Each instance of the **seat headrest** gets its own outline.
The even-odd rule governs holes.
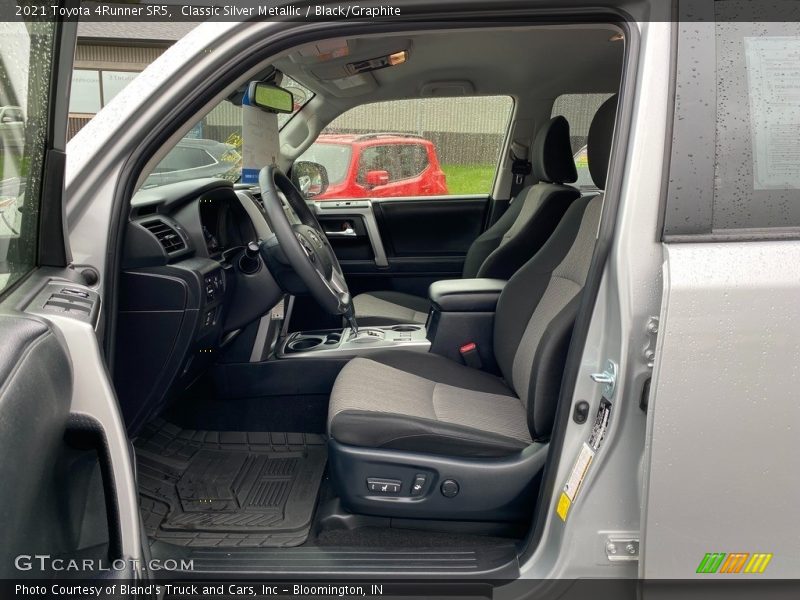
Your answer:
[[[601,190],[605,189],[610,157],[616,114],[618,96],[615,94],[603,103],[594,116],[588,133],[587,144],[587,161],[590,174],[595,185]]]
[[[532,146],[532,173],[537,180],[552,183],[574,183],[577,179],[577,173],[570,142],[569,122],[562,116],[556,116],[548,121],[537,133]]]

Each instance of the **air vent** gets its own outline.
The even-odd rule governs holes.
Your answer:
[[[158,240],[168,255],[184,249],[186,247],[185,243],[176,230],[164,222],[159,220],[155,220],[142,223],[142,226],[152,233]]]

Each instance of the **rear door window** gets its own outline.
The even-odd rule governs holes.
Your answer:
[[[570,124],[570,137],[572,150],[578,175],[578,179],[574,185],[582,189],[590,190],[597,189],[588,170],[587,148],[588,132],[594,116],[602,104],[614,94],[589,93],[585,94],[565,94],[557,97],[553,105],[551,116],[564,116]]]
[[[724,0],[714,3],[716,23],[684,23],[680,26],[676,72],[677,84],[664,235],[670,241],[687,241],[695,236],[711,236],[723,239],[760,239],[772,237],[796,237],[800,231],[800,23],[744,20],[741,3]],[[757,11],[757,3],[752,3],[748,10]]]

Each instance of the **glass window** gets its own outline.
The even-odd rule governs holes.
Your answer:
[[[716,27],[717,65],[716,69],[717,95],[713,220],[713,229],[731,229],[796,226],[800,224],[800,23],[755,23],[720,21]]]
[[[683,23],[679,31],[673,135],[664,227],[665,237],[706,235],[761,237],[786,234],[800,226],[800,22],[793,20],[782,22],[746,18],[741,3],[722,0],[714,3],[716,22]],[[757,12],[759,3],[753,3],[747,10]]]
[[[83,113],[94,114],[100,111],[102,107],[100,81],[100,71],[92,70],[75,69],[72,73],[72,80],[70,92],[69,113]]]
[[[361,184],[367,183],[367,173],[373,171],[386,172],[389,183],[421,176],[427,168],[429,164],[425,147],[415,144],[407,144],[399,143],[395,144],[369,146],[363,149],[359,162],[357,182]]]
[[[45,150],[49,108],[49,87],[53,57],[54,27],[52,23],[32,21],[28,22],[0,22],[0,100],[0,293],[35,267],[37,242],[40,188]]]
[[[191,128],[189,132],[178,143],[161,161],[146,180],[142,187],[152,187],[180,181],[208,177],[224,178],[235,182],[240,179],[242,164],[242,108],[225,100],[216,106]],[[291,90],[294,96],[294,111],[290,114],[278,114],[279,128],[284,126],[314,95],[299,83],[285,76],[281,86]]]
[[[170,172],[197,168],[214,164],[217,162],[207,151],[197,148],[177,146],[171,150],[159,165],[158,171],[163,172]]]
[[[330,184],[337,184],[343,181],[348,172],[348,168],[350,164],[352,152],[352,148],[350,145],[332,142],[324,142],[318,141],[307,150],[300,159],[320,164],[326,167],[328,178]]]
[[[102,87],[102,98],[104,107],[108,103],[134,79],[138,76],[139,72],[121,71],[101,71]]]
[[[570,130],[571,146],[577,169],[578,179],[574,185],[582,189],[596,189],[589,172],[586,147],[589,129],[594,116],[600,107],[612,94],[594,94],[565,94],[558,97],[554,102],[551,117],[564,116],[570,124]]]
[[[310,160],[319,154],[318,148],[335,144],[351,148],[351,164],[344,169],[337,165],[337,174],[346,173],[345,179],[328,177],[331,184],[326,192],[314,200],[363,197],[408,197],[442,195],[487,195],[491,192],[513,107],[512,98],[505,96],[411,99],[361,105],[342,114],[325,128],[317,140],[298,160]],[[320,160],[321,164],[330,170],[330,164]]]

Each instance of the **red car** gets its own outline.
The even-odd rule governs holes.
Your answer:
[[[448,194],[445,175],[440,166],[434,145],[428,139],[408,134],[382,133],[363,134],[323,134],[316,141],[298,160],[315,162],[325,166],[328,175],[329,186],[325,193],[314,197],[314,200],[373,197],[425,196]]]

